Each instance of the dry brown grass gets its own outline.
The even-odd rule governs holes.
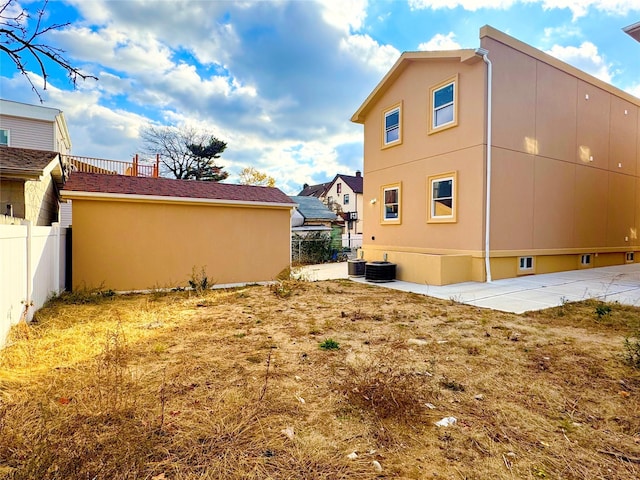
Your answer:
[[[34,325],[14,329],[10,346],[0,353],[0,478],[15,479],[314,479],[424,478],[469,479],[627,479],[640,477],[640,372],[623,362],[623,339],[640,326],[640,309],[613,305],[605,315],[596,314],[597,302],[585,302],[520,317],[344,281],[310,283],[284,280],[275,286],[258,286],[205,292],[93,297],[81,305],[58,299],[38,313]],[[444,416],[456,416],[458,423],[446,429],[433,425]],[[339,350],[322,350],[318,345],[329,338],[339,343]]]

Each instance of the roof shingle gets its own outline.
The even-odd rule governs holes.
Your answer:
[[[0,146],[0,169],[11,171],[31,172],[41,174],[46,167],[58,156],[58,153],[50,151],[11,147],[7,146]]]
[[[100,174],[80,172],[73,172],[65,184],[63,192],[75,192],[104,193],[124,195],[143,195],[169,197],[255,202],[266,203],[293,204],[294,202],[285,194],[276,188],[257,186],[229,184],[214,182],[190,180],[180,180],[174,179]]]

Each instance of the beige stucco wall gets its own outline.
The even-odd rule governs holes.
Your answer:
[[[372,107],[365,120],[363,209],[364,215],[363,249],[366,260],[380,260],[385,252],[389,260],[398,262],[397,277],[404,280],[433,284],[451,283],[463,280],[477,270],[472,259],[481,255],[483,237],[484,139],[484,63],[477,62],[470,65],[461,63],[458,59],[440,60],[412,63]],[[459,96],[458,127],[427,135],[427,113],[429,109],[429,87],[437,84],[458,73],[458,92]],[[427,177],[450,172],[457,172],[457,222],[439,224],[427,223],[428,195]],[[388,148],[381,148],[381,135],[384,109],[402,101],[402,144]],[[384,202],[381,190],[382,185],[401,183],[401,224],[384,224],[381,219]],[[452,260],[439,258],[442,254],[456,255]]]
[[[194,266],[198,272],[204,267],[209,278],[217,284],[253,282],[274,280],[279,272],[290,265],[290,208],[269,208],[171,203],[88,200],[73,198],[73,287],[102,287],[121,291],[186,286]]]
[[[491,217],[491,258],[492,275],[494,279],[517,276],[519,256],[534,256],[535,274],[580,268],[580,254],[593,253],[593,267],[624,263],[624,253],[640,249],[637,231],[640,225],[640,101],[526,46],[521,50],[495,39],[484,35],[480,45],[487,50],[493,65]],[[380,260],[384,254],[398,262],[398,279],[439,284],[468,280],[484,281],[485,151],[485,79],[486,65],[482,62],[461,62],[457,59],[432,58],[413,61],[374,97],[364,120],[364,174],[364,252],[366,260]],[[458,74],[459,116],[457,127],[428,135],[429,87]],[[430,175],[457,172],[457,222],[426,224],[428,194],[426,180]],[[381,149],[383,111],[396,104],[402,104],[402,144]],[[384,205],[380,186],[401,183],[401,224],[382,225],[380,219]],[[456,256],[451,262],[433,255]]]
[[[509,251],[527,251],[529,255],[552,253],[544,250],[571,250],[590,249],[595,252],[614,249],[623,252],[639,245],[636,233],[639,205],[638,187],[639,141],[638,104],[621,97],[613,88],[591,82],[512,48],[492,38],[484,37],[481,45],[487,49],[494,66],[493,89],[493,154],[491,247],[502,255]]]

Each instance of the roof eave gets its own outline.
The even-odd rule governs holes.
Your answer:
[[[257,201],[199,198],[132,194],[78,191],[74,190],[61,190],[61,198],[65,200],[83,199],[90,200],[124,201],[133,202],[172,203],[202,204],[254,207],[281,208],[293,209],[297,205],[293,203]]]
[[[460,49],[458,50],[426,51],[410,52],[404,52],[365,100],[356,112],[351,116],[351,121],[355,123],[363,123],[371,105],[377,98],[385,92],[388,86],[392,84],[409,65],[413,62],[419,61],[438,60],[458,60],[462,63],[473,63],[482,59],[475,54],[475,49]]]
[[[640,42],[640,22],[636,23],[623,28],[623,31],[637,41]]]
[[[486,25],[480,28],[480,36],[481,42],[486,37],[510,47],[524,54],[549,65],[577,78],[600,88],[636,105],[640,106],[640,99],[631,94],[612,85],[598,78],[548,54],[509,35],[488,25]]]

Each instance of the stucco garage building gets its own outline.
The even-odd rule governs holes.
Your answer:
[[[295,203],[281,191],[275,188],[196,181],[73,172],[61,193],[63,199],[73,201],[72,288],[99,287],[123,291],[173,287],[186,284],[194,268],[199,272],[204,268],[210,280],[219,285],[273,280],[281,271],[290,265],[290,215]]]

